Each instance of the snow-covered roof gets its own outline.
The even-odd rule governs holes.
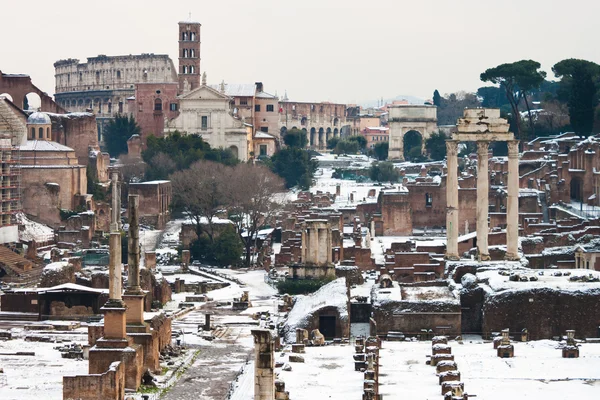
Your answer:
[[[78,291],[94,293],[108,293],[109,289],[97,289],[72,283],[67,283],[47,288],[39,288],[38,293],[54,292],[65,291]]]
[[[257,139],[275,139],[275,137],[267,133],[263,132],[256,132],[255,137]]]
[[[296,301],[288,316],[283,328],[286,342],[295,342],[296,328],[307,328],[312,315],[322,309],[328,307],[332,307],[338,309],[340,321],[348,320],[348,313],[347,304],[348,300],[347,295],[346,282],[345,278],[339,278],[323,286],[315,293],[305,296],[296,296]]]
[[[277,96],[275,96],[271,94],[264,92],[258,92],[255,96],[256,98],[269,99],[274,99],[274,100],[278,99]]]
[[[244,97],[251,97],[255,96],[256,90],[255,84],[237,84],[225,83],[225,94],[231,97],[235,96]],[[211,88],[215,90],[220,91],[221,87],[221,84],[214,84],[212,85],[207,85]]]
[[[42,151],[65,152],[69,151],[70,152],[75,151],[71,148],[63,145],[56,142],[51,141],[37,140],[28,140],[25,144],[19,147],[21,151]]]
[[[41,112],[35,112],[29,116],[27,120],[27,124],[39,124],[44,125],[51,124],[51,120],[49,116],[45,113]]]

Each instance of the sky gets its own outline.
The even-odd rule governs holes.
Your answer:
[[[592,0],[425,0],[381,0],[377,1],[335,0],[200,0],[193,1],[121,0],[82,1],[66,0],[31,0],[18,4],[9,0],[0,0],[0,25],[5,36],[0,42],[0,70],[5,73],[21,73],[30,75],[37,86],[50,94],[54,93],[54,61],[71,57],[83,61],[98,54],[113,55],[152,53],[169,55],[177,66],[178,22],[190,18],[201,23],[201,72],[207,72],[208,83],[244,83],[263,82],[265,91],[282,96],[286,91],[291,101],[327,101],[350,104],[363,104],[404,94],[430,100],[435,89],[443,94],[459,91],[474,91],[483,84],[479,79],[480,72],[495,65],[530,58],[540,63],[552,79],[551,65],[565,58],[581,58],[600,63],[600,47],[597,40],[596,18],[600,13],[600,2]]]

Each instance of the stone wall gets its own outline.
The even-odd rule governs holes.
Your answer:
[[[125,396],[125,368],[122,362],[112,362],[106,372],[92,375],[70,376],[63,377],[63,400],[122,400]]]
[[[599,289],[588,289],[584,291],[564,291],[547,288],[504,292],[487,296],[483,305],[483,332],[487,337],[491,333],[507,328],[512,332],[520,331],[525,328],[529,331],[531,340],[549,339],[555,336],[562,336],[567,329],[574,329],[582,337],[598,337],[599,333],[600,311],[598,307]]]

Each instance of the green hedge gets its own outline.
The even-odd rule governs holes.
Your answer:
[[[332,281],[331,279],[320,280],[315,280],[311,279],[307,280],[300,280],[286,279],[286,280],[278,282],[276,286],[280,294],[288,294],[293,295],[304,294],[308,294],[312,293],[316,291],[326,284]]]

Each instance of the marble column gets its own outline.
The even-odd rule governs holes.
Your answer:
[[[518,218],[519,198],[519,167],[518,140],[510,140],[508,143],[508,168],[507,189],[508,193],[507,206],[507,226],[506,231],[507,245],[506,260],[518,260],[518,227],[519,223]]]
[[[309,241],[310,245],[309,249],[310,255],[309,262],[316,264],[318,262],[319,246],[319,232],[318,228],[314,227],[314,223],[309,230]]]
[[[457,163],[458,145],[458,141],[454,140],[446,140],[447,154],[447,167],[446,190],[447,217],[446,220],[447,241],[446,252],[446,258],[450,260],[459,260],[458,245],[459,219],[458,200],[458,167]]]
[[[477,219],[477,243],[478,257],[480,261],[489,261],[490,259],[488,248],[488,233],[489,227],[488,223],[489,203],[489,185],[488,162],[488,153],[489,141],[477,141],[478,166],[477,173],[477,207],[476,211]]]
[[[129,195],[128,202],[129,224],[128,253],[128,267],[129,271],[128,278],[128,292],[141,292],[140,283],[140,271],[139,267],[140,261],[139,232],[139,195]]]

